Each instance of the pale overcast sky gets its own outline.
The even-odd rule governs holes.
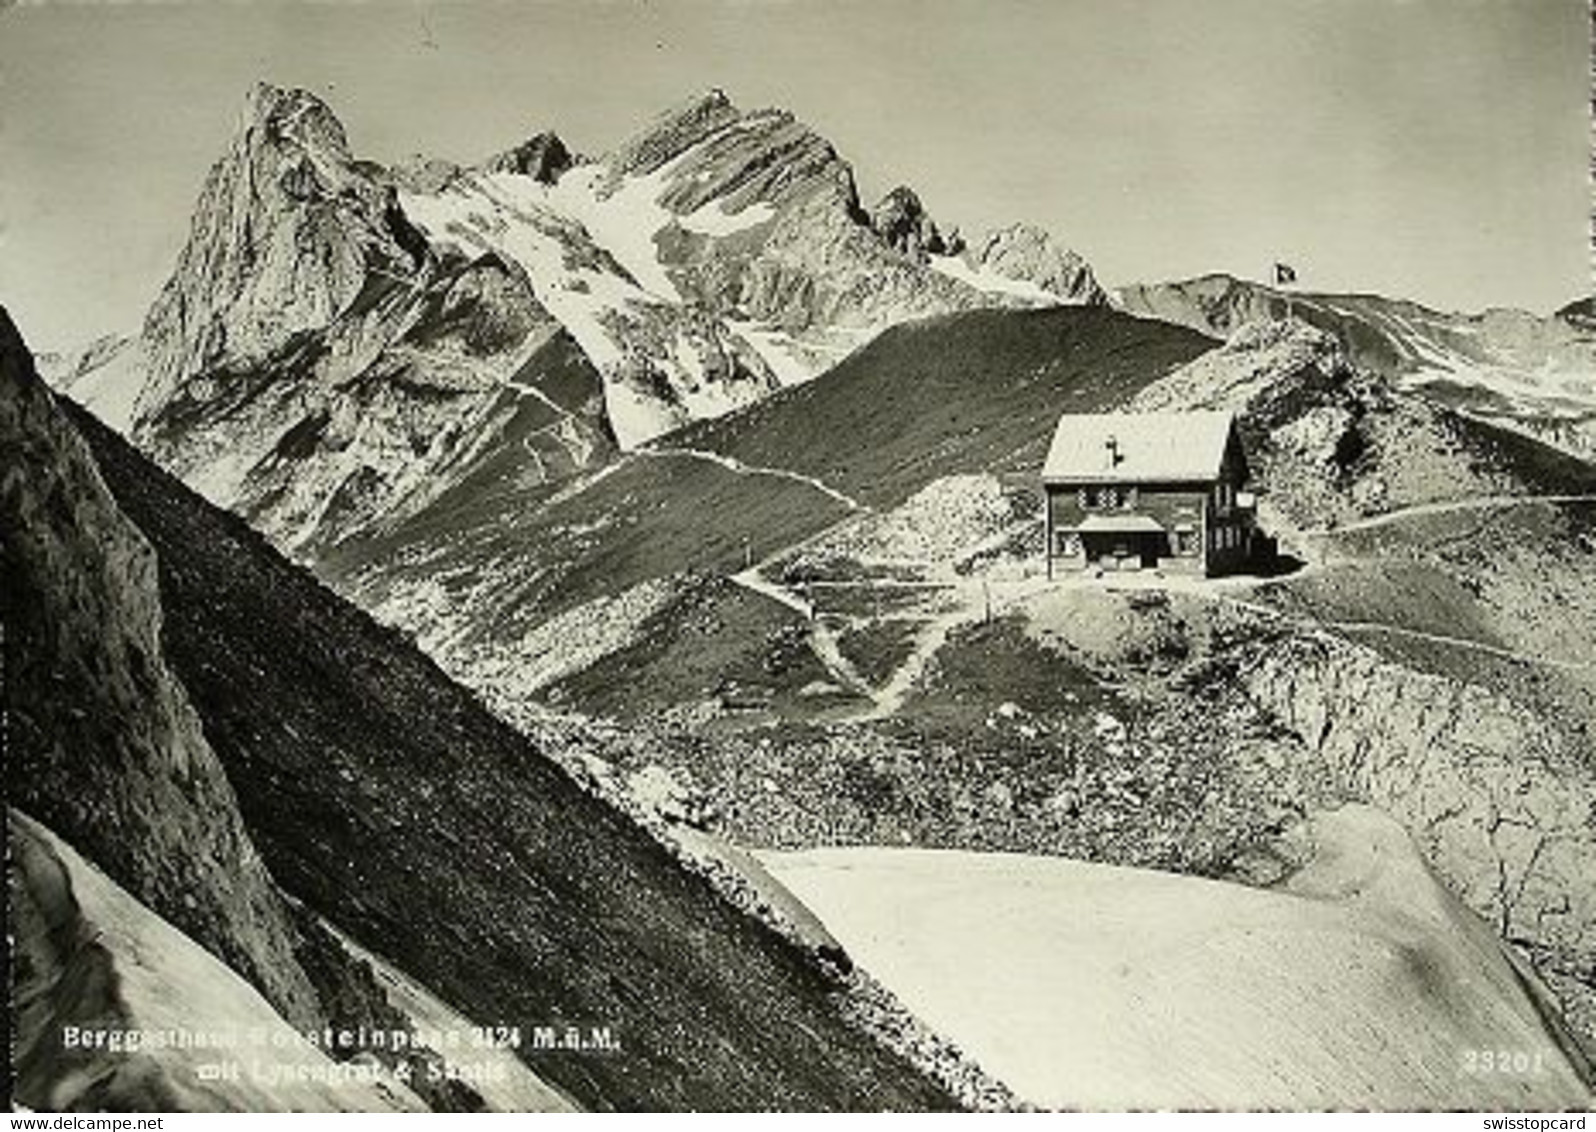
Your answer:
[[[744,107],[784,105],[832,140],[853,165],[868,203],[898,182],[915,186],[938,221],[971,231],[1017,219],[1040,223],[1088,257],[1107,284],[1181,277],[1218,269],[1260,278],[1277,257],[1296,265],[1305,288],[1379,291],[1457,310],[1509,304],[1547,311],[1589,290],[1588,35],[1585,0],[869,0],[399,3],[49,4],[0,10],[0,297],[39,348],[70,346],[107,331],[134,328],[175,258],[200,181],[232,130],[245,92],[256,79],[309,88],[332,103],[359,153],[384,162],[417,150],[468,162],[549,126],[580,151],[601,153],[666,106],[715,85]]]

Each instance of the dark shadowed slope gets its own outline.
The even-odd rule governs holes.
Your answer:
[[[934,478],[957,473],[1018,470],[1034,473],[1059,413],[1097,411],[1121,404],[1143,387],[1216,345],[1212,339],[1185,329],[1089,307],[1018,312],[987,310],[939,317],[890,329],[814,382],[779,394],[737,414],[690,427],[658,442],[665,446],[709,448],[752,465],[771,465],[814,476],[873,505],[894,505]]]
[[[445,597],[441,608],[472,637],[505,638],[580,603],[612,596],[640,583],[690,570],[740,570],[748,553],[761,558],[846,517],[848,508],[805,484],[785,478],[741,474],[706,459],[634,455],[624,457],[579,490],[544,495],[512,478],[481,482],[476,493],[455,492],[386,534],[340,546],[317,563],[319,573],[342,584],[355,578],[353,589],[363,607],[377,610],[397,592],[414,586]]]
[[[455,1082],[432,1087],[420,1052],[378,1054],[382,1064],[414,1071],[415,1088],[372,1090],[197,1079],[194,1050],[64,1047],[67,1027],[240,1032],[262,1026],[275,1031],[402,1025],[365,964],[348,955],[317,918],[282,896],[251,842],[232,787],[187,693],[164,655],[156,553],[135,525],[117,508],[86,445],[39,379],[18,333],[0,310],[0,592],[5,648],[0,710],[7,755],[9,929],[13,946],[12,1061],[17,1099],[35,1108],[101,1110],[431,1106],[476,1107],[478,1095]],[[330,1064],[315,1050],[307,1063]]]
[[[162,640],[238,793],[250,832],[280,885],[484,1024],[609,1026],[622,1051],[529,1053],[536,1070],[585,1106],[600,1108],[917,1108],[950,1106],[948,1096],[843,1020],[837,986],[806,955],[724,903],[629,820],[580,791],[563,772],[414,650],[277,556],[243,522],[205,504],[83,412],[75,414],[110,488],[157,550],[166,620]]]
[[[84,443],[59,411],[8,315],[0,309],[0,609],[4,626],[4,679],[0,686],[6,755],[6,797],[103,865],[112,878],[252,981],[283,1015],[298,1025],[313,1025],[322,1017],[315,991],[294,957],[299,934],[248,841],[231,786],[202,731],[200,720],[160,652],[161,606],[155,583],[156,557],[142,533],[115,506]]]

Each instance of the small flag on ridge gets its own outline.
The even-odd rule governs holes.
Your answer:
[[[1276,285],[1286,285],[1295,283],[1297,279],[1297,272],[1292,266],[1277,261],[1274,265],[1274,281]]]

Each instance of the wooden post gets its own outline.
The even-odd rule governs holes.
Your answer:
[[[1203,577],[1209,577],[1211,560],[1214,549],[1214,523],[1215,511],[1213,505],[1212,490],[1205,491],[1202,514],[1201,549],[1200,569]]]
[[[1044,536],[1045,542],[1044,551],[1046,571],[1046,579],[1050,582],[1053,578],[1053,557],[1054,551],[1053,528],[1051,500],[1052,494],[1044,483],[1043,488],[1044,518]]]

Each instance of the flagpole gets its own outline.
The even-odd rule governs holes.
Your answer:
[[[1273,281],[1280,290],[1285,302],[1285,317],[1287,321],[1291,320],[1293,315],[1291,286],[1296,282],[1296,273],[1295,268],[1276,260],[1273,266]]]

